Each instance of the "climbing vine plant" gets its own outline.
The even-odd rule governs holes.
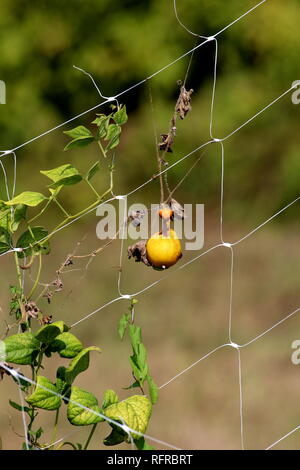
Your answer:
[[[132,349],[129,361],[133,379],[127,388],[129,397],[121,401],[113,390],[104,391],[101,405],[94,394],[75,385],[77,376],[89,368],[91,353],[101,353],[99,346],[84,346],[80,340],[62,320],[53,321],[52,316],[43,315],[35,298],[36,291],[39,286],[43,260],[50,252],[51,237],[64,225],[96,207],[113,193],[114,157],[113,151],[119,144],[122,127],[127,121],[126,106],[113,107],[109,114],[98,114],[92,123],[94,132],[81,125],[65,132],[70,139],[64,151],[96,143],[102,156],[83,175],[72,165],[68,163],[52,169],[42,170],[41,174],[48,179],[48,195],[32,191],[24,191],[8,201],[0,201],[0,254],[13,251],[16,270],[16,284],[10,287],[11,300],[10,311],[12,322],[7,328],[6,335],[0,343],[0,379],[7,375],[17,382],[25,397],[25,402],[20,404],[10,400],[10,405],[26,415],[27,431],[23,449],[45,448],[58,449],[68,445],[75,450],[88,449],[98,423],[107,422],[111,427],[111,433],[103,440],[106,447],[126,442],[133,444],[139,449],[150,449],[144,438],[154,404],[158,397],[158,389],[150,374],[146,349],[142,341],[141,328],[136,325],[134,312],[137,299],[130,299],[129,311],[120,318],[119,333],[121,341],[128,334]],[[65,186],[74,186],[83,181],[95,196],[94,202],[83,210],[74,214],[69,213],[62,202],[61,194]],[[66,418],[74,426],[87,426],[89,430],[85,443],[64,442],[55,443],[59,421]],[[35,223],[51,204],[57,205],[62,214],[62,220],[51,232]],[[52,436],[50,442],[44,442],[42,429],[39,425],[40,409],[54,412]],[[54,380],[44,376],[45,358],[70,359],[68,366],[59,365]],[[45,295],[50,304],[52,295],[61,290],[62,286],[60,275],[65,267],[73,263],[74,256],[69,255],[57,272],[57,276]],[[94,183],[96,174],[103,164],[109,176],[109,187],[102,194]],[[29,288],[24,288],[22,273],[37,263],[37,273]],[[17,365],[28,366],[32,372],[30,380],[20,373],[15,374]],[[40,209],[37,214],[31,215],[32,208]],[[10,334],[14,327],[19,329],[17,334]],[[66,412],[62,419],[62,410],[65,406]],[[132,396],[132,390],[140,391]]]

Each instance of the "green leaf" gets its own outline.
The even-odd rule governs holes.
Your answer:
[[[139,395],[134,395],[123,401],[116,404],[113,404],[104,410],[104,414],[108,417],[123,424],[125,422],[126,425],[135,431],[144,434],[147,428],[151,414],[152,410],[152,406],[150,402],[146,397]],[[141,437],[138,434],[132,433],[133,439]]]
[[[147,354],[146,349],[143,343],[140,343],[138,349],[138,353],[136,357],[138,367],[139,367],[141,371],[144,371],[147,367],[147,362],[146,364],[147,358]]]
[[[102,404],[102,409],[104,409],[113,404],[119,402],[119,399],[117,395],[114,391],[109,389],[110,390],[106,390]]]
[[[148,373],[147,356],[146,350],[145,346],[141,342],[141,328],[134,325],[129,325],[129,333],[131,341],[132,348],[134,354],[130,358],[130,363],[135,377],[139,382],[142,385]]]
[[[101,352],[101,349],[97,347],[91,346],[91,347],[83,349],[71,362],[68,368],[66,369],[65,374],[65,379],[67,383],[72,384],[78,374],[86,370],[89,366],[89,355],[90,351],[96,351]]]
[[[112,115],[99,114],[98,116],[92,123],[97,125],[98,128],[97,131],[96,139],[98,140],[105,137],[107,133],[109,125],[109,121],[110,121]]]
[[[49,186],[51,189],[55,189],[60,187],[63,186],[74,185],[82,181],[83,177],[79,174],[68,177],[64,178],[63,178],[55,183],[54,183]]]
[[[12,244],[12,240],[11,236],[8,231],[4,227],[0,227],[0,253],[3,253],[7,251],[11,248]]]
[[[44,432],[43,428],[40,427],[37,431],[35,431],[29,430],[28,433],[33,436],[34,436],[36,440],[39,439]]]
[[[69,358],[73,358],[79,354],[83,349],[83,345],[76,336],[68,332],[60,333],[51,344],[51,352],[59,352],[60,357]]]
[[[91,131],[84,126],[81,125],[67,131],[64,131],[64,133],[73,139],[75,139],[83,137],[92,137],[92,135]]]
[[[6,338],[2,341],[0,341],[0,361],[26,365],[31,364],[37,353],[41,344],[36,340],[33,334],[29,332],[25,332],[20,334],[12,335]]]
[[[61,366],[57,369],[56,378],[56,383],[55,385],[57,390],[59,394],[63,395],[67,394],[70,390],[70,385],[66,383],[65,376],[66,367],[62,366]]]
[[[23,204],[18,204],[15,208],[14,210],[13,219],[11,224],[11,228],[14,233],[18,228],[21,221],[26,219],[26,216],[27,206]]]
[[[44,170],[40,172],[46,176],[54,182],[49,186],[51,190],[67,185],[72,185],[77,183],[81,181],[82,177],[76,168],[70,164],[66,164],[55,168],[51,170]]]
[[[101,413],[101,410],[98,404],[98,400],[93,394],[78,387],[72,386],[70,398],[71,401],[68,403],[67,412],[67,417],[69,421],[72,425],[79,426],[89,425],[104,421],[102,417],[92,412]],[[83,406],[90,409],[87,410],[81,406]]]
[[[121,106],[120,106],[118,110],[113,114],[113,118],[116,124],[121,125],[125,124],[127,122],[128,118],[125,105]]]
[[[147,375],[146,379],[148,383],[150,396],[152,404],[154,404],[156,403],[158,398],[159,390],[156,384],[150,374],[147,374]]]
[[[121,127],[117,124],[110,124],[106,135],[105,140],[109,141],[106,147],[106,150],[109,150],[116,147],[119,143],[119,136],[121,132]]]
[[[22,406],[11,400],[9,400],[9,404],[15,409],[19,411],[21,411],[28,412],[32,410],[28,407],[24,406]]]
[[[108,131],[105,140],[110,140],[116,136],[119,136],[121,129],[119,125],[117,124],[110,124],[108,127]]]
[[[41,246],[38,242],[48,236],[48,231],[42,227],[38,226],[27,230],[21,235],[16,244],[16,247],[20,248],[20,247],[25,249],[21,252],[18,252],[18,257],[23,258],[26,256],[30,256],[35,253],[49,254],[50,250],[50,245],[48,241],[43,243]]]
[[[46,176],[54,182],[48,187],[53,190],[62,186],[71,185],[76,184],[82,180],[82,176],[75,167],[70,164],[66,164],[55,168],[51,170],[44,170],[40,172]]]
[[[139,352],[139,346],[141,343],[141,328],[137,326],[133,325],[129,325],[129,335],[131,340],[131,344],[134,352],[137,356]]]
[[[139,381],[135,381],[135,382],[130,385],[130,386],[122,388],[125,390],[133,389],[134,388],[138,388],[140,387],[140,383]]]
[[[145,440],[144,437],[140,437],[139,439],[134,439],[134,442],[138,450],[155,450],[153,446],[149,445]]]
[[[17,196],[11,200],[6,202],[5,201],[6,205],[11,206],[21,204],[25,204],[23,205],[34,207],[38,205],[44,201],[48,199],[47,197],[42,194],[37,192],[25,191]]]
[[[75,139],[70,142],[65,146],[63,150],[66,151],[74,148],[83,147],[88,145],[95,140],[94,137],[80,137],[82,138]]]
[[[10,229],[11,212],[11,208],[6,205],[3,201],[0,201],[0,227],[2,227],[7,231],[11,230]]]
[[[120,336],[121,340],[123,340],[125,332],[126,332],[127,327],[131,317],[131,315],[126,313],[124,314],[123,314],[121,318],[120,318],[118,331]]]
[[[107,446],[112,446],[117,445],[125,441],[128,436],[127,433],[120,428],[111,424],[112,428],[112,430],[110,434],[103,440],[103,444]]]
[[[61,405],[61,398],[54,394],[58,392],[55,386],[47,378],[42,376],[37,376],[37,384],[35,389],[33,393],[25,399],[27,402],[35,407],[47,410],[54,410],[58,409]]]
[[[85,146],[89,144],[95,140],[94,137],[90,131],[86,127],[82,126],[80,126],[68,131],[64,131],[64,133],[72,138],[73,140],[66,145],[64,149],[65,151],[70,149],[73,148]]]
[[[146,363],[142,368],[139,364],[138,361],[136,354],[132,355],[134,356],[130,356],[130,362],[133,373],[136,379],[139,381],[140,385],[142,385],[146,377],[148,372],[148,367]]]
[[[100,166],[99,161],[96,161],[88,171],[85,177],[86,180],[90,181],[96,173],[100,170]]]
[[[47,344],[48,344],[52,343],[55,338],[62,333],[67,331],[69,328],[62,321],[58,321],[51,324],[46,325],[39,329],[37,333],[35,334],[35,338],[42,343]]]

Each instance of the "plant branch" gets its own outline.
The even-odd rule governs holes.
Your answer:
[[[84,444],[83,450],[87,450],[88,447],[94,433],[97,425],[99,423],[95,423],[92,428],[85,445]]]

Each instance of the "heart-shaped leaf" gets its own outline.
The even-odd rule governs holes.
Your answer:
[[[82,137],[91,137],[92,135],[91,131],[84,126],[82,125],[81,125],[67,131],[63,131],[65,132],[63,133],[74,139]]]
[[[38,226],[39,227],[32,227],[29,231],[29,229],[24,232],[19,238],[15,246],[24,250],[18,253],[18,257],[23,258],[26,256],[30,256],[35,253],[49,254],[50,250],[50,245],[48,241],[43,242],[43,244],[39,244],[38,242],[46,238],[48,234],[47,230],[42,227]]]
[[[97,398],[93,394],[78,387],[72,386],[70,398],[67,409],[67,417],[70,423],[76,426],[81,426],[95,424],[105,420],[96,413],[101,413],[101,408],[99,407]]]
[[[69,358],[73,358],[77,356],[83,349],[83,345],[76,336],[69,332],[65,332],[60,334],[59,334],[51,344],[51,352],[59,352],[60,357]]]
[[[110,390],[106,390],[102,404],[102,409],[104,409],[111,405],[119,402],[119,399],[117,395],[114,391],[109,389]]]
[[[104,410],[104,414],[108,417],[123,424],[125,423],[128,427],[142,434],[144,434],[147,428],[151,414],[152,410],[152,406],[150,402],[146,397],[139,395],[134,395],[123,401],[116,404],[113,404]],[[141,436],[138,434],[132,433],[132,438],[138,438]]]
[[[97,347],[93,346],[91,346],[91,347],[83,349],[71,362],[68,368],[66,369],[65,374],[65,379],[68,384],[72,384],[78,374],[86,370],[89,366],[89,355],[90,351],[96,351],[101,352],[101,349]]]
[[[62,321],[58,321],[51,324],[46,325],[39,329],[37,333],[35,334],[35,338],[42,343],[47,344],[48,344],[52,343],[55,338],[62,333],[68,331],[69,328]]]
[[[70,149],[73,148],[85,146],[94,141],[95,140],[91,132],[86,127],[82,126],[77,126],[77,127],[73,129],[68,131],[64,131],[64,133],[72,138],[73,140],[66,145],[64,149],[65,151]]]
[[[63,165],[50,170],[44,170],[40,172],[46,176],[53,181],[53,184],[49,187],[53,189],[66,185],[72,185],[77,183],[81,181],[82,177],[76,168],[69,164]]]
[[[34,358],[37,354],[40,346],[40,344],[31,332],[26,332],[20,334],[12,335],[6,338],[0,342],[0,361],[7,362],[24,365],[31,364]]]
[[[58,392],[55,386],[47,378],[42,376],[37,376],[37,382],[36,387],[33,393],[25,399],[27,402],[35,407],[47,410],[54,410],[58,409],[61,405],[61,398],[55,394],[59,393]]]

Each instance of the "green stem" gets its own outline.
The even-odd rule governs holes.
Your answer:
[[[99,194],[94,187],[90,182],[88,179],[85,180],[86,182],[94,193],[99,200],[101,198]]]
[[[27,298],[28,301],[32,296],[36,289],[38,285],[40,277],[42,265],[42,255],[40,251],[39,256],[39,261],[38,272],[33,286]]]
[[[63,446],[68,445],[72,447],[74,449],[72,450],[77,450],[77,447],[71,442],[70,442],[67,441],[63,443],[59,445],[56,449],[56,450],[60,450]]]
[[[42,350],[44,349],[40,350],[38,357],[38,362],[37,367],[35,371],[36,376],[36,378],[41,367],[43,358],[44,350]]]
[[[55,420],[52,434],[51,443],[52,444],[54,444],[55,440],[56,440],[58,423],[59,413],[60,409],[59,407],[56,411],[55,418]]]
[[[101,152],[105,159],[106,158],[107,158],[106,152],[103,147],[100,141],[101,140],[97,140],[97,142],[101,151]]]
[[[34,407],[31,405],[30,404],[31,412],[29,415],[30,417],[29,425],[28,423],[27,430],[27,438],[30,443],[32,442],[31,439],[31,435],[29,431],[31,431],[32,427],[33,424],[36,416],[35,413]]]
[[[32,379],[33,383],[37,383],[36,382],[36,374],[34,366],[31,364]],[[31,385],[31,390],[33,391],[35,386],[34,384]]]
[[[93,426],[91,431],[89,435],[86,443],[83,449],[83,450],[87,450],[88,446],[95,431],[96,427],[98,423],[95,423]]]
[[[107,195],[112,192],[113,188],[113,169],[114,168],[110,169],[110,185],[109,190],[105,191],[100,197],[97,192],[97,200],[89,206],[81,211],[73,215],[68,215],[61,223],[56,226],[53,230],[40,244],[42,245],[48,241],[55,233],[58,230],[70,221],[75,219],[83,215],[91,210],[104,200]],[[102,149],[105,155],[105,152],[99,141],[98,142]]]
[[[48,207],[52,201],[53,199],[52,195],[48,200],[46,204],[40,212],[33,217],[28,221],[28,224],[30,224],[39,217],[43,214],[43,213]]]
[[[58,230],[62,227],[68,222],[77,218],[83,215],[88,212],[101,203],[106,196],[112,191],[112,184],[109,189],[99,197],[96,201],[86,208],[79,212],[73,215],[70,215],[54,228],[52,232],[40,243],[42,245],[48,241],[55,233]]]
[[[22,290],[23,290],[22,281],[22,275],[21,270],[19,264],[18,255],[16,251],[14,253],[14,257],[16,266],[17,274],[19,285],[21,289]]]
[[[67,217],[71,217],[70,216],[68,213],[59,202],[55,197],[54,200],[55,202],[62,211]]]

